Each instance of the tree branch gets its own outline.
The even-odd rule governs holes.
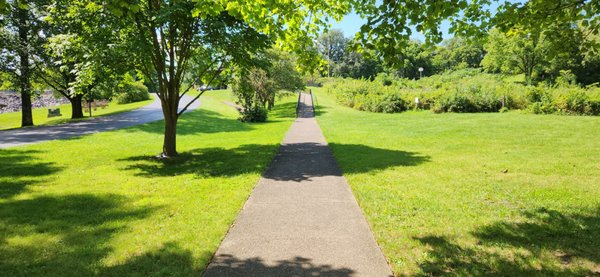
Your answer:
[[[219,74],[220,76],[222,68],[220,66],[219,68],[213,76],[212,78],[207,84],[206,88],[200,90],[199,94],[195,97],[180,111],[177,114],[178,117],[186,111],[192,103],[199,99],[208,89],[208,85],[210,85]]]

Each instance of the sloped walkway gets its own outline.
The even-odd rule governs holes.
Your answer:
[[[276,157],[257,185],[208,267],[205,276],[391,276],[392,273],[373,236],[360,208],[357,203],[331,152],[313,115],[310,96],[304,93],[299,117],[289,130]]]
[[[32,127],[0,131],[0,149],[5,148],[31,144],[58,139],[63,139],[119,129],[163,119],[163,115],[160,100],[156,96],[155,99],[151,104],[135,110],[112,115],[103,116],[81,121],[63,124],[47,126]],[[187,104],[194,97],[185,96],[181,100],[181,106]],[[188,108],[187,112],[196,109],[199,105],[200,101],[196,101]]]

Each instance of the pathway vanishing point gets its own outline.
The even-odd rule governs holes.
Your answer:
[[[225,276],[392,276],[392,272],[374,238],[367,222],[336,162],[312,113],[312,102],[309,95],[303,93],[299,118],[292,125],[271,165],[260,180],[223,241],[205,272],[204,277]]]

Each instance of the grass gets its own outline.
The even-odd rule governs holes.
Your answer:
[[[66,123],[73,120],[71,118],[71,104],[65,104],[54,107],[35,108],[32,110],[33,120],[35,125],[52,125]],[[93,117],[108,115],[128,111],[142,107],[152,103],[153,99],[127,104],[121,104],[111,103],[105,108],[99,108],[95,110],[92,110]],[[19,128],[21,125],[21,111],[13,112],[0,114],[0,130]],[[61,116],[48,118],[48,108],[60,108]],[[76,119],[79,120],[84,120],[89,117],[89,113],[84,112],[84,119]]]
[[[377,240],[396,275],[484,275],[523,276],[572,275],[587,276],[600,274],[600,145],[600,117],[588,117],[524,114],[520,112],[472,114],[434,114],[430,112],[407,112],[400,114],[378,114],[358,111],[338,105],[323,89],[315,89],[320,104],[318,121],[371,226]],[[361,147],[343,147],[354,144]]]
[[[210,92],[202,98],[201,109],[183,115],[178,124],[178,146],[181,156],[172,160],[160,161],[153,158],[161,149],[163,123],[156,122],[121,130],[96,134],[68,140],[55,141],[24,147],[0,149],[0,254],[0,272],[6,276],[88,276],[92,275],[115,276],[197,276],[203,271],[261,174],[272,158],[284,134],[292,122],[292,118],[276,116],[287,112],[279,110],[289,107],[285,99],[276,107],[271,122],[259,124],[247,124],[237,121],[237,112],[219,101],[219,92]]]

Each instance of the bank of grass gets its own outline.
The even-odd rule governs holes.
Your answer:
[[[180,157],[162,162],[151,158],[160,152],[162,139],[162,121],[116,131],[16,148],[0,149],[0,260],[0,272],[5,276],[198,276],[203,270],[263,171],[270,161],[293,118],[277,115],[290,106],[284,100],[276,109],[270,122],[259,124],[239,123],[237,111],[210,96],[219,92],[210,92],[202,98],[201,109],[184,114],[178,124],[178,147]]]
[[[525,276],[571,275],[588,276],[600,274],[600,132],[600,117],[591,117],[523,114],[519,112],[467,114],[435,114],[429,111],[382,114],[357,111],[340,105],[322,89],[313,89],[320,104],[318,121],[372,228],[378,242],[397,275],[480,275]]]
[[[32,110],[34,125],[52,125],[66,123],[71,121],[71,113],[72,109],[70,104],[65,104],[54,107],[35,108]],[[153,100],[153,98],[149,100],[125,104],[119,104],[112,102],[105,108],[97,108],[96,110],[92,109],[92,116],[94,117],[108,115],[133,110],[150,104]],[[21,125],[21,111],[15,112],[0,114],[0,130],[19,128]],[[61,116],[47,118],[49,108],[59,108],[61,112]],[[84,118],[79,120],[84,120],[89,118],[89,113],[84,112]]]

